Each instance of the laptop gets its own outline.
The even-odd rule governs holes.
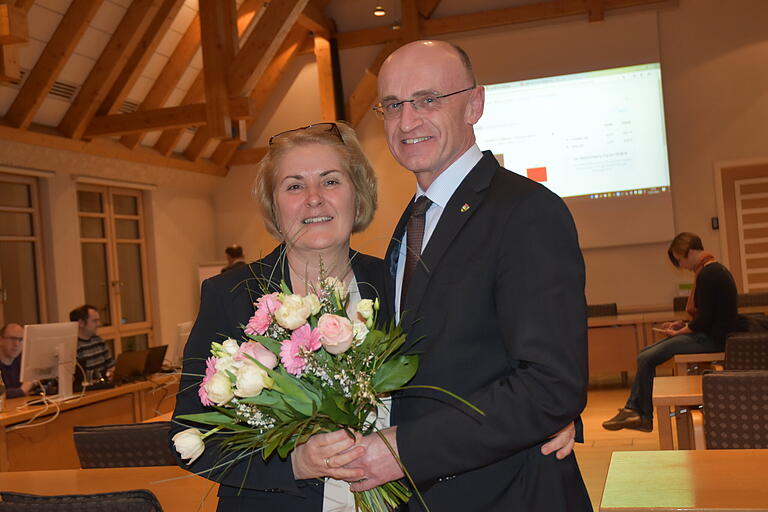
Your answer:
[[[144,369],[144,375],[149,375],[161,372],[163,367],[163,364],[168,347],[168,345],[162,345],[160,346],[151,347],[143,352],[147,352],[146,361]]]
[[[142,350],[138,351],[130,351],[120,353],[117,358],[113,375],[111,381],[113,385],[135,380],[143,376],[147,362],[148,354],[148,350]]]

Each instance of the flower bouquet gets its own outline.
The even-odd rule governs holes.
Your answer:
[[[245,339],[241,342],[229,338],[220,343],[212,342],[205,375],[199,387],[200,402],[215,409],[211,412],[178,416],[183,419],[213,427],[204,434],[193,428],[178,433],[173,438],[177,451],[191,463],[203,453],[205,438],[215,433],[228,434],[221,442],[222,451],[246,455],[260,451],[264,459],[276,454],[285,459],[297,444],[305,442],[314,434],[344,429],[369,434],[374,432],[377,407],[382,403],[382,396],[403,387],[417,371],[418,355],[399,352],[406,338],[404,332],[392,323],[386,331],[375,328],[379,307],[379,300],[363,299],[357,304],[355,318],[350,319],[347,313],[349,295],[346,285],[334,278],[322,277],[317,291],[304,296],[293,294],[283,282],[280,293],[265,294],[257,300],[255,313],[243,328]],[[412,493],[404,481],[395,481],[355,495],[356,508],[365,512],[389,511],[408,501]]]

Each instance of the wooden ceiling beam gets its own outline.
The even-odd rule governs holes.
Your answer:
[[[404,44],[399,39],[386,44],[376,57],[372,63],[366,70],[347,101],[347,120],[355,127],[359,124],[362,119],[369,111],[377,96],[377,77],[384,60],[395,50]]]
[[[161,5],[150,25],[126,64],[96,113],[102,115],[113,114],[119,111],[133,87],[181,8],[185,0],[163,0]]]
[[[431,37],[480,29],[545,20],[574,15],[590,15],[585,0],[551,0],[547,2],[521,5],[505,8],[438,18],[430,18],[423,21],[422,37]],[[340,50],[385,43],[402,38],[402,29],[388,26],[337,33],[336,38]],[[657,4],[669,3],[671,0],[602,0],[604,11]]]
[[[16,81],[21,81],[21,67],[19,62],[18,53],[20,45],[0,45],[0,83]],[[33,0],[18,0],[15,5],[17,9],[22,11],[26,15],[33,3]]]
[[[255,148],[249,148],[237,151],[229,161],[229,166],[239,165],[256,164],[266,155],[268,148],[266,147],[259,147]]]
[[[334,34],[336,31],[335,23],[325,15],[324,10],[330,0],[311,0],[306,6],[300,15],[297,21],[301,26],[314,33],[321,33]]]
[[[32,5],[34,4],[35,0],[16,0],[15,6],[20,9],[21,9],[26,12],[28,12]]]
[[[248,94],[253,89],[272,60],[301,13],[307,5],[308,0],[272,0],[267,6],[264,12],[258,21],[257,25],[243,44],[233,63],[229,83],[229,90],[234,95]]]
[[[422,19],[418,9],[417,0],[401,0],[401,12],[402,16],[401,25],[401,39],[405,42],[410,42],[420,39],[422,31]]]
[[[0,138],[16,142],[56,149],[65,150],[135,162],[140,164],[179,169],[217,176],[226,176],[226,168],[215,165],[207,160],[192,162],[179,158],[163,157],[150,149],[142,148],[135,150],[130,150],[118,142],[110,139],[76,140],[50,133],[43,127],[39,131],[35,125],[30,125],[29,129],[22,130],[4,125],[0,125]]]
[[[10,45],[24,43],[28,42],[28,27],[26,11],[14,5],[0,1],[0,45]]]
[[[164,106],[184,72],[188,68],[200,46],[200,23],[199,14],[195,16],[180,40],[160,73],[137,110],[142,111],[156,109]],[[133,150],[141,141],[142,134],[132,134],[121,137],[120,143]]]
[[[440,0],[418,0],[417,3],[419,12],[423,18],[430,18],[440,3]]]
[[[603,0],[588,0],[587,3],[588,15],[589,22],[604,21],[604,5]]]
[[[78,139],[82,137],[91,120],[122,70],[152,21],[160,6],[160,0],[134,0],[127,10],[79,91],[72,104],[65,114],[58,127],[61,132],[72,138]]]
[[[201,41],[203,57],[203,66],[207,119],[206,125],[209,137],[216,139],[230,138],[232,134],[232,121],[229,111],[229,97],[234,95],[228,89],[228,77],[238,42],[238,37],[236,25],[235,0],[199,0],[201,23]]]
[[[331,47],[331,42],[327,33],[314,32],[314,51],[317,70],[320,105],[321,120],[327,122],[335,121],[337,117],[336,90],[333,73],[334,65]]]
[[[101,116],[94,117],[85,135],[89,137],[94,137],[118,135],[129,133],[152,131],[170,128],[184,127],[201,125],[207,123],[206,103],[194,104],[162,108],[156,110]],[[228,101],[227,110],[233,119],[241,120],[252,119],[257,115],[256,102],[249,98],[236,98]]]
[[[238,25],[238,34],[241,38],[255,19],[257,15],[263,13],[264,0],[245,0],[238,10],[237,27]],[[184,131],[183,129],[172,129],[163,131],[163,132],[154,145],[154,149],[163,155],[168,156],[174,151]],[[203,72],[199,72],[197,76],[181,102],[182,105],[197,103],[204,100],[204,93]]]
[[[255,102],[254,107],[259,113],[276,89],[280,79],[287,68],[297,54],[301,45],[307,39],[308,33],[302,26],[295,26],[288,35],[279,51],[263,74],[261,79],[250,95],[251,99]],[[224,166],[228,164],[240,145],[240,141],[221,141],[210,157],[217,165]],[[254,121],[247,121],[248,128]]]
[[[30,73],[5,116],[5,120],[16,127],[25,129],[29,126],[44,100],[48,92],[77,45],[101,4],[103,0],[73,0]]]

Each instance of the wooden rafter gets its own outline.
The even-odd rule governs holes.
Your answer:
[[[145,34],[128,60],[112,88],[106,96],[97,112],[100,115],[114,114],[119,110],[128,95],[173,21],[183,5],[183,0],[163,0],[161,5]]]
[[[28,42],[28,28],[26,11],[21,9],[8,0],[9,3],[0,2],[0,45],[10,45],[24,43]]]
[[[433,14],[435,10],[440,3],[440,0],[418,0],[417,4],[419,12],[423,18],[430,18]]]
[[[248,94],[254,87],[282,44],[286,36],[295,23],[309,0],[271,0],[254,29],[243,44],[233,63],[229,83],[229,87],[232,94],[237,95]]]
[[[213,175],[222,176],[226,175],[226,169],[207,161],[193,162],[184,159],[163,157],[153,151],[142,148],[135,150],[130,150],[117,142],[109,139],[95,139],[91,141],[81,140],[76,140],[49,133],[43,126],[39,131],[36,126],[32,124],[26,131],[0,124],[0,138],[21,143],[77,152],[135,162],[146,165],[155,165],[160,167],[173,168]]]
[[[420,37],[430,37],[494,27],[545,20],[574,15],[590,15],[586,0],[551,0],[545,2],[526,4],[505,8],[438,18],[432,17],[423,21],[423,30]],[[385,43],[402,38],[402,29],[395,29],[386,26],[338,33],[336,36],[340,50]],[[604,11],[652,4],[669,3],[669,0],[602,0]]]
[[[312,0],[307,4],[297,21],[299,24],[311,32],[332,34],[336,31],[334,22],[325,15],[324,10],[330,0]]]
[[[588,18],[590,22],[600,21],[604,20],[604,7],[603,0],[588,0]]]
[[[385,46],[379,53],[370,66],[366,70],[347,101],[347,116],[348,120],[353,126],[357,126],[362,119],[368,112],[376,97],[377,93],[377,79],[379,71],[386,57],[403,44],[399,39],[388,43]]]
[[[73,0],[21,89],[5,116],[5,120],[14,126],[24,129],[28,127],[42,104],[50,88],[63,68],[101,4],[103,0]]]
[[[195,126],[205,124],[207,120],[207,107],[205,103],[170,107],[142,112],[96,116],[91,123],[85,135],[89,137],[116,135],[157,130],[161,128]],[[255,102],[248,98],[236,98],[228,101],[226,109],[233,119],[253,119],[257,112],[254,107]]]
[[[307,31],[302,27],[296,25],[288,35],[279,51],[263,74],[261,79],[250,95],[255,102],[254,108],[258,111],[262,109],[276,88],[285,70],[297,54],[303,41],[307,39]],[[241,142],[237,141],[223,141],[215,148],[211,158],[217,165],[224,166],[229,163]],[[253,124],[251,120],[247,125]]]
[[[327,122],[336,120],[336,114],[337,110],[336,101],[336,90],[333,75],[333,57],[331,49],[331,42],[328,34],[315,32],[314,37],[314,51],[317,65],[318,83],[320,104],[321,120]]]
[[[75,139],[81,138],[92,118],[150,24],[160,5],[159,0],[134,0],[126,11],[120,23],[102,52],[59,125],[59,130],[64,134]]]
[[[233,63],[229,83],[230,93],[234,95],[244,95],[253,90],[271,62],[288,34],[307,4],[309,0],[273,0],[268,6],[249,37],[244,42]],[[185,156],[193,161],[199,158],[212,142],[207,127],[200,127],[185,151]]]
[[[21,79],[21,68],[19,63],[18,52],[20,45],[0,45],[0,83],[12,81],[17,81]],[[15,7],[26,15],[33,3],[33,0],[17,0]]]
[[[401,26],[401,38],[403,42],[409,42],[414,41],[420,38],[422,32],[421,25],[421,16],[418,9],[417,0],[401,0],[401,11],[402,15]]]
[[[191,62],[199,48],[200,42],[200,22],[199,15],[196,15],[185,32],[160,73],[137,110],[144,111],[155,109],[163,106],[173,91],[176,85]],[[121,137],[120,142],[128,148],[133,149],[141,142],[141,134],[132,134]]]
[[[240,37],[243,34],[254,19],[257,13],[262,10],[264,0],[245,0],[238,10],[238,33]],[[167,156],[172,153],[183,133],[183,129],[176,129],[164,130],[155,144],[154,149],[163,155]],[[203,74],[201,71],[196,77],[192,85],[180,103],[183,105],[191,104],[203,101],[204,97]]]
[[[232,137],[232,121],[229,111],[229,101],[230,93],[227,80],[235,53],[238,37],[236,26],[235,0],[199,0],[201,24],[201,40],[204,65],[203,69],[206,104],[208,134],[212,138],[218,139]]]

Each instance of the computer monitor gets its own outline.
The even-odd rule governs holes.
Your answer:
[[[193,320],[177,324],[177,334],[175,343],[169,356],[171,366],[177,368],[182,366],[184,349],[194,324]]]
[[[77,344],[78,326],[77,322],[63,322],[57,323],[26,325],[24,331],[24,348],[22,353],[20,378],[21,382],[58,378],[59,398],[64,399],[73,396],[72,387],[77,354]]]

